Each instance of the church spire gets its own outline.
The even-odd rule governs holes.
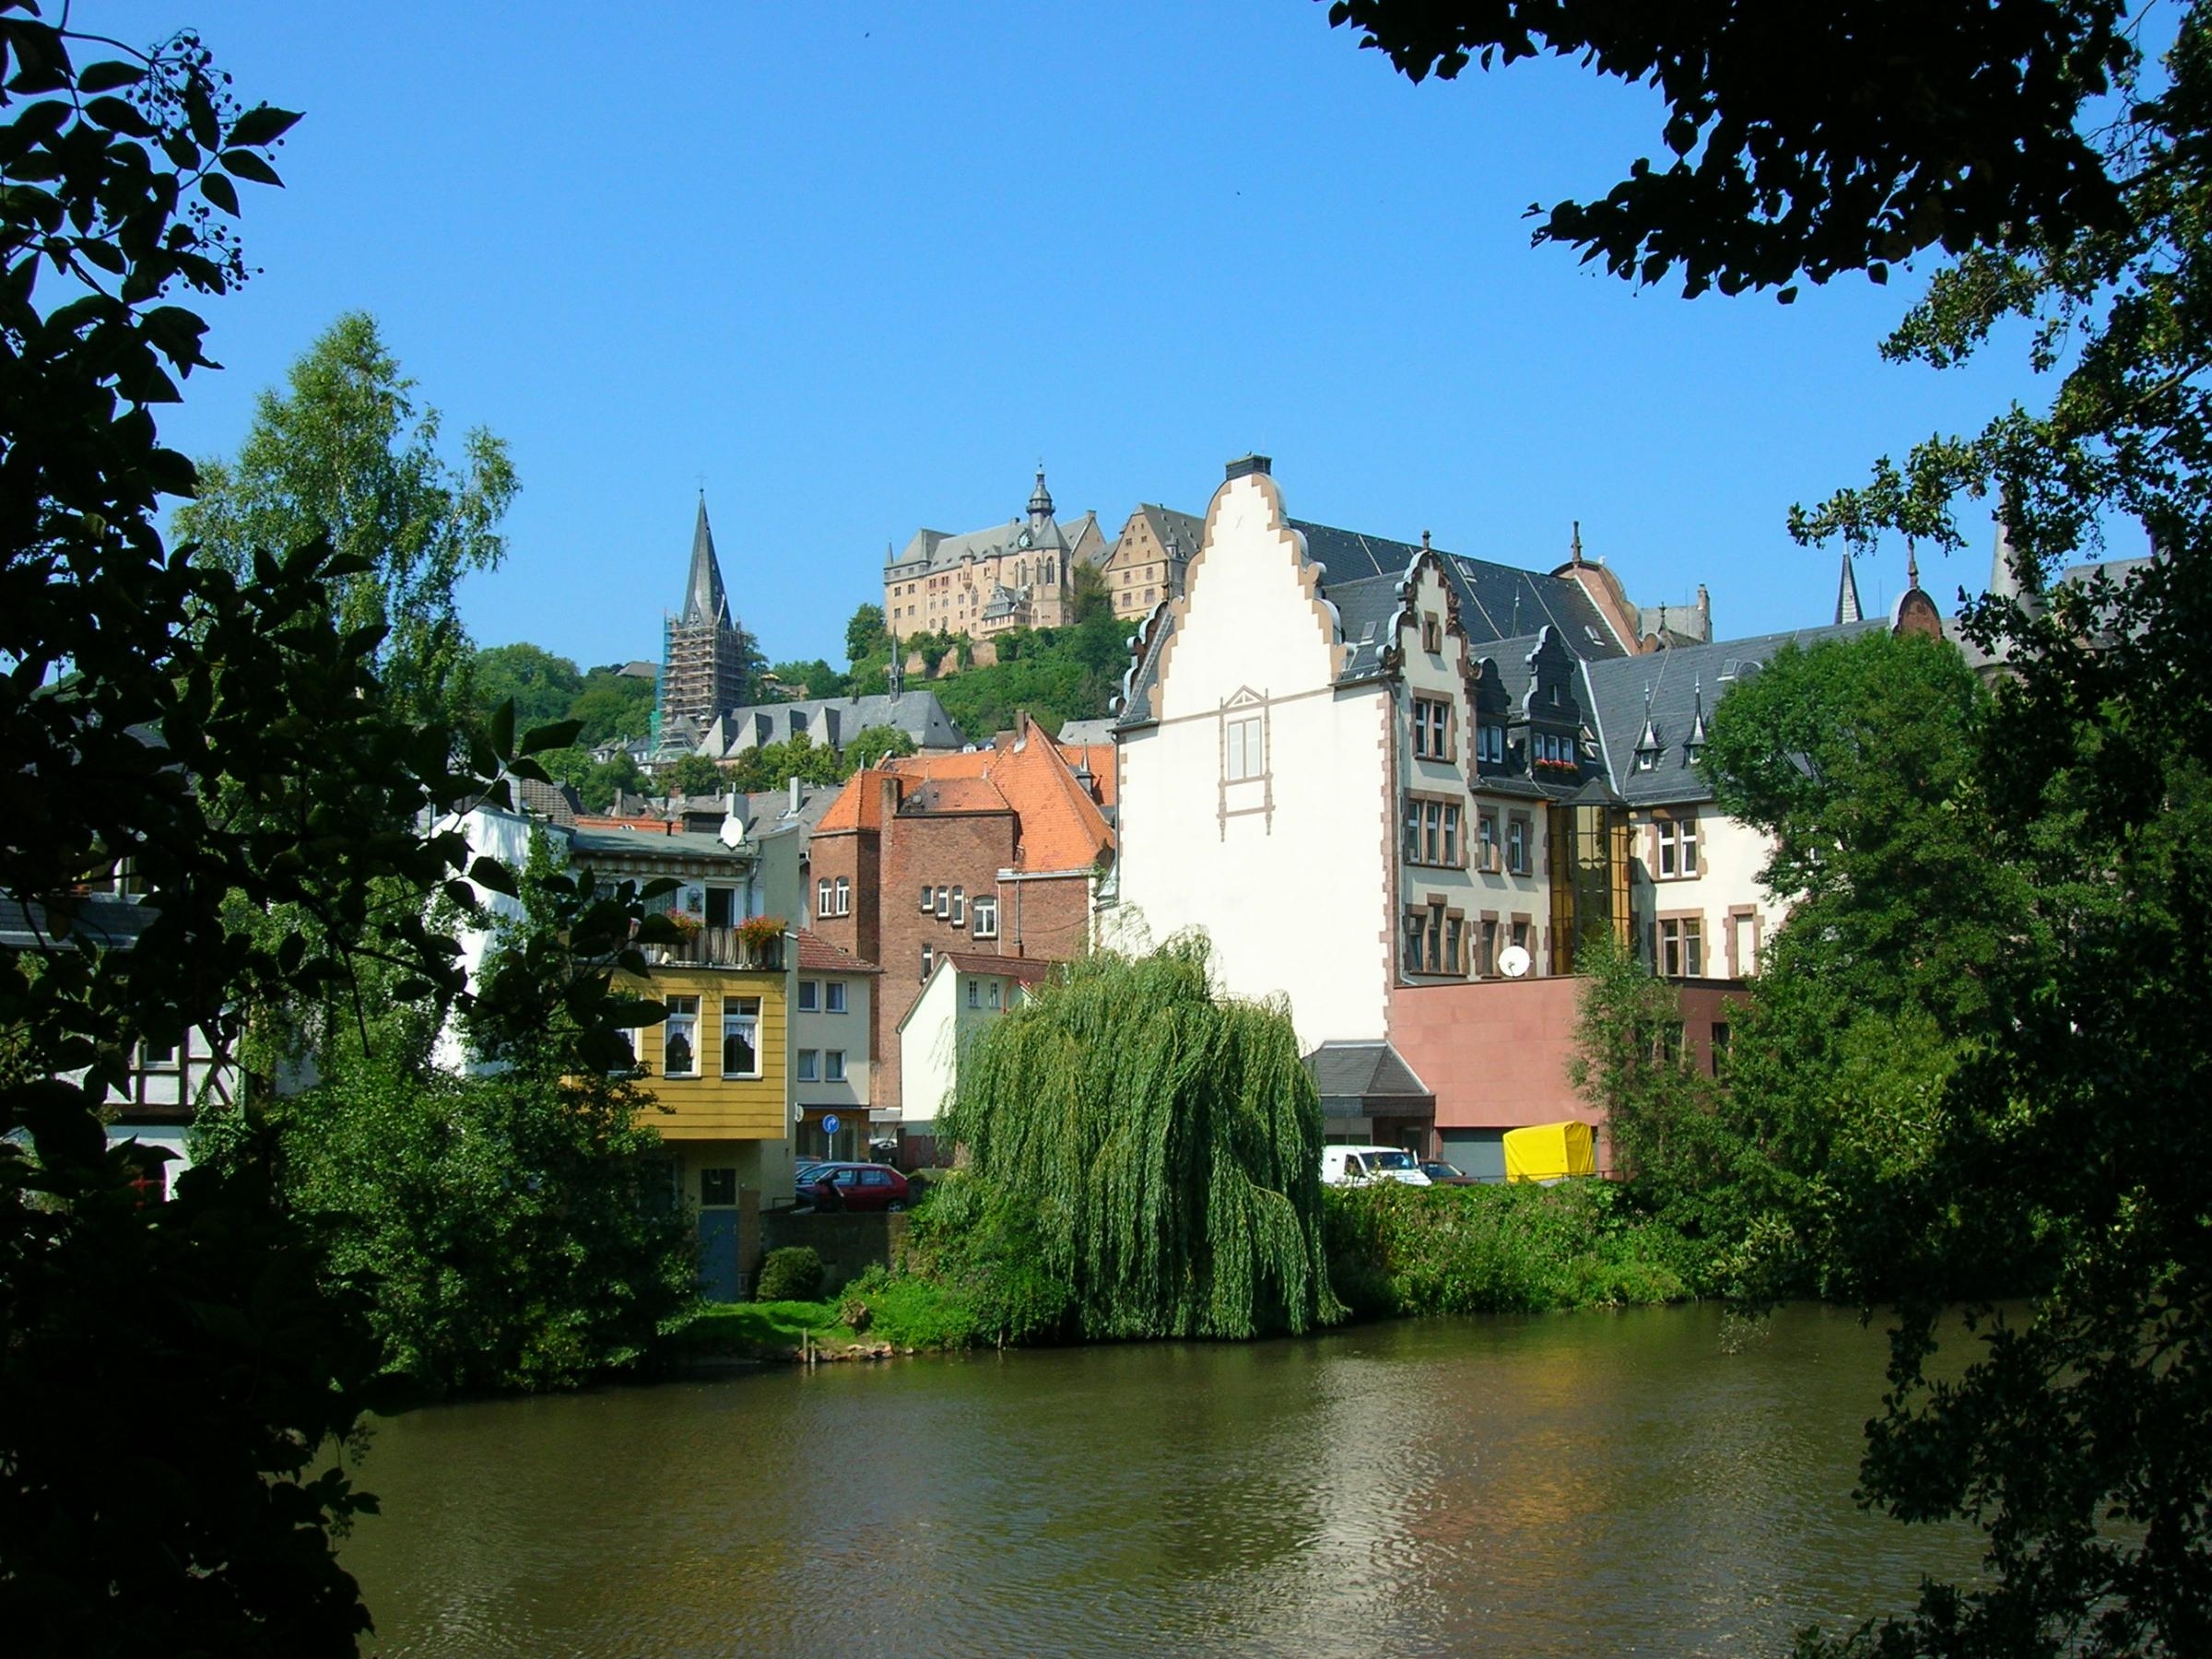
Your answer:
[[[682,622],[688,627],[709,622],[729,627],[730,613],[701,490],[700,497],[684,606],[680,614]]]
[[[1035,477],[1035,487],[1028,503],[1028,511],[1033,526],[1040,526],[1053,516],[1054,503],[1046,485],[1043,465],[1041,459]]]
[[[1858,622],[1864,619],[1851,555],[1847,548],[1843,553],[1834,620],[1837,625]]]

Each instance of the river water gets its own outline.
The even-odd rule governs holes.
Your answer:
[[[1976,1553],[1967,1533],[1903,1527],[1851,1503],[1862,1426],[1879,1400],[1884,1340],[1842,1311],[1798,1306],[1746,1336],[1714,1308],[1390,1324],[1313,1339],[1239,1346],[1148,1345],[839,1365],[419,1411],[379,1425],[359,1477],[385,1504],[344,1547],[378,1623],[367,1651],[395,1655],[529,1655],[1255,1653],[1705,1654],[1786,1652],[1793,1630],[1905,1607],[1923,1571],[1969,1572]]]

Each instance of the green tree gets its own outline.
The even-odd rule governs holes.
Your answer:
[[[1952,258],[1886,346],[1889,357],[1949,367],[1996,341],[2027,338],[2030,366],[2059,378],[2045,409],[2008,408],[1972,435],[1940,435],[1792,522],[1806,540],[1901,534],[1959,547],[1962,500],[1998,497],[2028,604],[1995,597],[1968,619],[1976,643],[2006,653],[2007,680],[1983,731],[1980,832],[1992,864],[2021,873],[2031,923],[1962,995],[1988,1005],[1987,1032],[1940,1082],[1920,1179],[1892,1194],[1890,1223],[1862,1236],[1888,1252],[1900,1302],[1888,1399],[1862,1472],[1868,1497],[1905,1519],[1971,1513],[1988,1536],[1987,1582],[1969,1592],[1930,1584],[1913,1618],[1861,1632],[1846,1645],[1884,1653],[2192,1653],[2212,1641],[2212,1396],[2194,1381],[2212,1370],[2211,1125],[2202,1109],[2212,1064],[2204,1021],[2177,1017],[2212,970],[2212,843],[2206,841],[2212,720],[2203,647],[2212,606],[2212,19],[2202,3],[2178,9],[2171,48],[2153,65],[2121,0],[1896,7],[1856,0],[1814,11],[1697,3],[1659,16],[1590,0],[1496,6],[1343,0],[1331,7],[1417,75],[1554,50],[1582,54],[1602,73],[1659,85],[1675,163],[1638,165],[1601,203],[1561,206],[1540,232],[1644,282],[1678,270],[1690,292],[1824,280],[1940,245]],[[1940,1387],[1927,1375],[1945,1299],[1959,1292],[1958,1241],[2034,1241],[2042,1287],[2026,1321],[2008,1322]],[[2160,556],[2114,576],[2048,587],[2059,566],[2131,519]]]
[[[656,684],[652,678],[627,676],[617,665],[591,668],[565,714],[581,722],[578,741],[589,747],[613,741],[640,739],[648,734],[653,709]]]
[[[865,728],[847,738],[842,746],[839,770],[841,776],[848,776],[863,768],[877,765],[883,759],[910,756],[918,751],[912,735],[900,727],[877,725]]]
[[[816,659],[811,661],[794,660],[774,665],[772,671],[789,694],[808,699],[834,698],[844,694],[845,677],[831,667],[825,660]]]
[[[676,1206],[655,1200],[645,1161],[660,1143],[643,1119],[653,1097],[587,1053],[572,1012],[541,1002],[538,990],[561,955],[551,859],[541,838],[523,876],[524,916],[500,924],[483,969],[487,989],[469,1028],[477,1056],[497,1069],[457,1077],[431,1065],[417,1044],[383,1041],[277,1112],[288,1200],[320,1235],[333,1283],[364,1299],[387,1365],[430,1395],[462,1389],[562,1387],[639,1364],[665,1324],[690,1300],[692,1277],[687,1229]],[[612,1018],[626,1020],[658,1011],[627,998]]]
[[[845,630],[845,641],[848,661],[856,664],[879,657],[888,657],[891,647],[891,641],[883,607],[872,603],[865,603],[857,607]]]
[[[497,526],[519,488],[503,442],[481,427],[465,433],[458,467],[439,453],[440,415],[412,400],[416,382],[403,376],[371,316],[354,312],[341,316],[289,370],[287,392],[265,391],[248,437],[235,462],[203,461],[194,499],[176,512],[176,535],[199,545],[199,556],[242,574],[258,549],[291,547],[327,538],[343,562],[333,597],[342,628],[386,629],[376,658],[381,677],[405,706],[429,715],[459,709],[472,655],[457,613],[456,590],[467,571],[495,568],[505,552]]]
[[[526,730],[576,716],[575,706],[583,689],[583,679],[574,662],[526,642],[477,650],[470,677],[478,712],[486,719],[503,701],[514,702],[518,727]]]
[[[350,1654],[367,1618],[328,1530],[368,1504],[333,1454],[371,1404],[375,1347],[354,1304],[320,1289],[317,1245],[276,1199],[266,1136],[241,1124],[231,1154],[184,1174],[170,1205],[140,1205],[133,1158],[105,1148],[100,1109],[140,1041],[174,1044],[194,1027],[229,1044],[241,1006],[348,982],[370,950],[388,959],[411,1001],[462,992],[453,941],[429,925],[426,900],[469,863],[465,843],[405,828],[458,799],[506,798],[506,776],[537,772],[506,720],[474,734],[408,718],[374,671],[382,632],[351,624],[333,591],[374,567],[309,535],[224,560],[171,556],[156,523],[163,500],[196,488],[192,465],[159,443],[155,413],[206,359],[195,303],[243,281],[239,184],[277,182],[270,159],[294,115],[238,103],[197,37],[181,34],[142,53],[41,20],[23,0],[0,0],[0,148],[8,178],[0,210],[0,744],[25,803],[0,849],[0,896],[43,920],[53,945],[0,955],[0,1627],[26,1652]],[[141,896],[132,949],[97,949],[83,929],[83,887],[128,856]],[[561,932],[580,948],[627,948],[633,908],[566,907]],[[258,914],[290,906],[318,926],[276,940],[235,922],[241,906]],[[612,977],[570,974],[563,994],[589,1022]],[[386,890],[411,902],[373,931],[369,912]],[[159,1394],[162,1432],[138,1434],[151,1388]]]
[[[1075,962],[978,1037],[941,1116],[941,1134],[968,1149],[968,1176],[1016,1236],[1033,1241],[1037,1269],[1065,1288],[1075,1329],[1090,1337],[1240,1337],[1311,1329],[1342,1317],[1329,1285],[1322,1234],[1321,1106],[1288,1015],[1280,1006],[1242,1003],[1218,994],[1203,938],[1181,937],[1140,959],[1102,953]]]
[[[733,777],[706,756],[695,753],[683,756],[673,765],[656,774],[656,782],[666,794],[690,796],[706,796],[724,793],[732,786]]]

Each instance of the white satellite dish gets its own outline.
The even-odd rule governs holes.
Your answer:
[[[1510,945],[1499,956],[1499,970],[1505,977],[1517,979],[1527,975],[1533,960],[1527,949],[1518,945]]]

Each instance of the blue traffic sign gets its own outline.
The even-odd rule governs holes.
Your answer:
[[[822,1121],[822,1127],[826,1136],[834,1136],[841,1129],[841,1120],[834,1114],[828,1114]]]

